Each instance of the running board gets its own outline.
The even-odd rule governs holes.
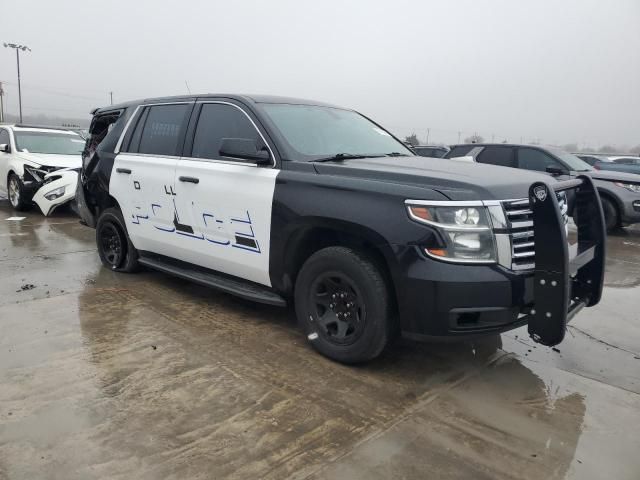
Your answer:
[[[166,273],[209,287],[246,299],[261,303],[283,307],[287,305],[284,298],[271,290],[267,287],[241,280],[222,274],[216,273],[196,267],[192,267],[188,264],[179,264],[170,260],[165,261],[162,257],[140,256],[139,261],[140,264],[162,272]]]

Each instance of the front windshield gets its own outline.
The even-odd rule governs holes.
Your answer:
[[[309,160],[331,157],[341,154],[372,157],[393,154],[414,155],[411,151],[385,131],[361,115],[353,111],[321,106],[284,104],[261,104],[265,111],[292,149]]]
[[[28,153],[50,154],[81,155],[85,142],[80,135],[73,133],[47,132],[25,131],[15,131],[16,151]]]
[[[563,150],[558,148],[549,148],[550,152],[552,153],[566,164],[573,171],[588,171],[595,170],[590,165],[578,157]]]

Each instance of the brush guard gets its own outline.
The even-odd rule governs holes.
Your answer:
[[[534,291],[534,304],[528,316],[528,331],[533,340],[547,346],[558,345],[564,338],[567,324],[582,308],[596,305],[600,300],[603,288],[605,261],[606,229],[600,198],[591,178],[585,175],[581,175],[574,179],[558,182],[552,185],[542,182],[533,183],[529,190],[530,207],[533,213],[535,252]],[[577,244],[577,254],[570,256],[567,234],[567,230],[559,208],[556,193],[569,190],[575,191],[573,215],[577,222],[578,239]]]

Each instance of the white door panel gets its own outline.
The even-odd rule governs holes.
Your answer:
[[[259,168],[252,164],[240,164],[203,160],[181,159],[178,163],[175,178],[176,205],[179,222],[187,231],[178,231],[176,235],[182,239],[178,251],[179,259],[218,271],[270,286],[269,268],[270,236],[272,204],[278,170],[270,168]],[[198,183],[181,182],[180,177],[198,178]]]
[[[174,179],[177,162],[177,157],[120,153],[115,159],[111,175],[109,189],[110,193],[118,202],[122,210],[129,236],[136,249],[148,251],[173,257],[179,242],[175,237],[174,213],[175,209],[174,201],[175,195]]]

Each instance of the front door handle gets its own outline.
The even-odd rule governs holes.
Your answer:
[[[129,169],[123,168],[116,168],[116,172],[119,173],[130,174],[133,172]]]
[[[199,183],[199,179],[195,177],[184,176],[180,176],[179,179],[182,182],[192,183],[197,184]]]

